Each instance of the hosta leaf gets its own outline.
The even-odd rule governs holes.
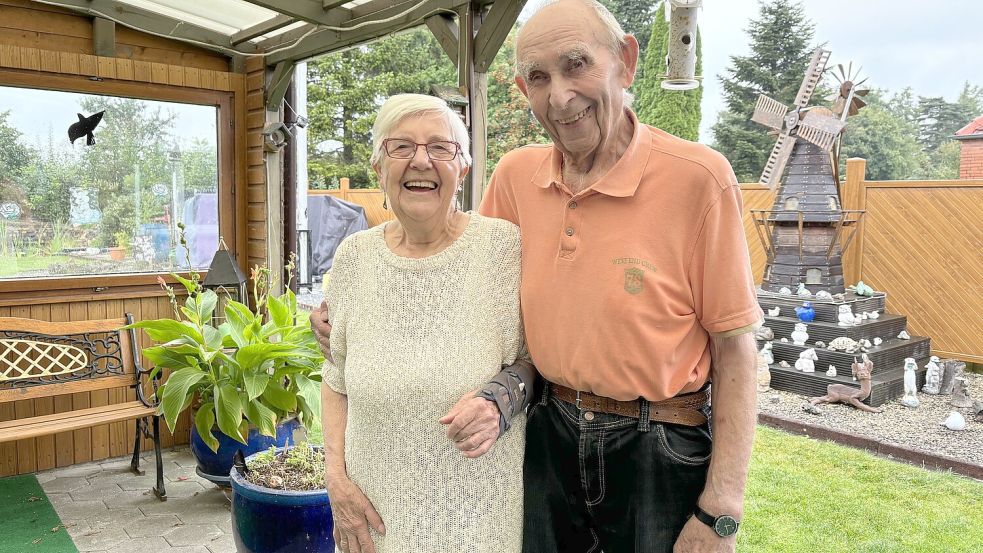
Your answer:
[[[188,367],[172,372],[165,382],[161,398],[161,411],[169,428],[173,434],[177,419],[192,394],[192,388],[206,377],[204,373],[196,368]]]
[[[197,411],[195,417],[195,423],[198,434],[207,446],[215,453],[219,446],[219,442],[212,432],[212,429],[215,423],[214,403],[210,402],[202,404]]]
[[[240,425],[242,421],[243,410],[239,395],[234,387],[227,383],[214,386],[214,399],[216,407],[217,417],[217,423],[221,431],[228,436],[244,444],[246,443],[245,435],[240,433]]]
[[[261,371],[246,370],[243,375],[245,385],[248,399],[251,401],[260,396],[265,390],[270,379],[270,375],[265,372]]]

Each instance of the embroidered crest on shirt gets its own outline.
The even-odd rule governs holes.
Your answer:
[[[643,279],[644,273],[641,269],[635,268],[627,268],[625,271],[625,280],[624,289],[630,294],[634,295],[643,291]]]

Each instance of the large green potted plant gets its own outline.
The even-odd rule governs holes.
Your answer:
[[[309,429],[316,425],[320,408],[320,369],[323,359],[306,317],[298,317],[296,297],[287,284],[285,293],[277,295],[271,293],[276,283],[267,267],[258,267],[250,271],[255,309],[226,297],[221,299],[215,291],[203,288],[198,274],[192,271],[189,278],[171,274],[187,290],[187,297],[181,306],[173,289],[162,278],[158,280],[170,299],[176,318],[141,321],[131,326],[144,329],[157,345],[144,350],[144,355],[155,364],[154,374],[164,368],[171,369],[170,375],[157,391],[160,412],[172,433],[180,413],[194,406],[195,410],[191,441],[198,463],[198,473],[216,483],[227,483],[233,453],[240,448],[247,454],[274,446],[284,446],[297,425],[302,424]],[[221,308],[225,321],[218,325],[214,314]],[[291,275],[294,265],[291,261],[286,272]]]

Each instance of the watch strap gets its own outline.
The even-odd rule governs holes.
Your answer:
[[[729,515],[722,515],[714,517],[705,511],[698,505],[695,505],[694,516],[703,523],[710,527],[716,533],[721,537],[728,537],[736,534],[740,523],[733,517]],[[733,522],[732,528],[727,527]]]
[[[703,523],[709,527],[714,528],[716,518],[705,511],[697,505],[695,508],[694,516]]]

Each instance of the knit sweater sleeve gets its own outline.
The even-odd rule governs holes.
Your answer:
[[[332,326],[330,338],[331,359],[326,359],[322,369],[322,381],[335,391],[346,395],[345,374],[345,364],[347,352],[347,326],[354,308],[356,297],[355,276],[357,267],[356,266],[355,244],[357,237],[353,235],[343,241],[337,249],[331,269],[327,277],[327,282],[324,287],[325,296],[328,306],[329,320]]]

